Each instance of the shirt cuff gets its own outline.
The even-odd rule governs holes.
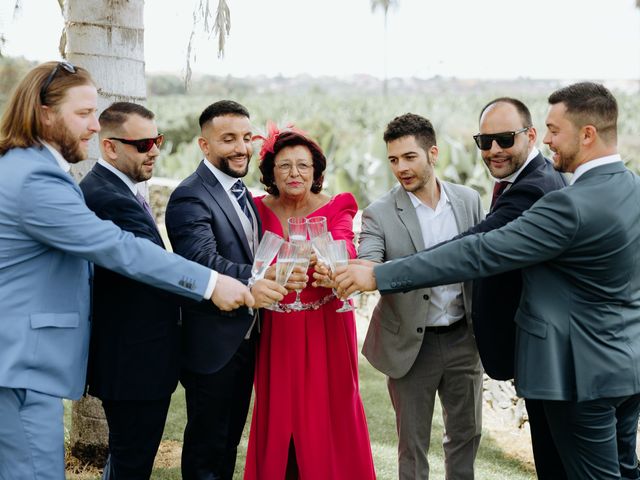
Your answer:
[[[212,296],[217,282],[218,276],[218,272],[211,270],[211,273],[209,281],[203,297],[205,300],[209,300]]]

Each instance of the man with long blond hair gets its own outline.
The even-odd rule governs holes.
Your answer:
[[[70,164],[87,158],[89,140],[101,129],[96,118],[97,91],[88,71],[65,62],[49,62],[33,68],[17,86],[8,103],[0,124],[0,300],[2,311],[0,317],[0,479],[60,480],[65,478],[64,467],[63,398],[78,399],[84,391],[90,320],[90,284],[93,263],[160,288],[197,300],[210,299],[221,309],[230,310],[246,304],[254,305],[253,298],[245,286],[236,280],[167,252],[148,240],[137,238],[107,221],[100,220],[86,206],[80,189],[69,174]]]

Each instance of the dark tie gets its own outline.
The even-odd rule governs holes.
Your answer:
[[[247,202],[247,190],[245,186],[241,180],[237,180],[232,187],[231,191],[237,199],[238,203],[246,217],[251,221],[251,216]]]
[[[150,206],[147,202],[143,195],[139,192],[136,193],[136,198],[140,204],[147,213],[154,221],[155,223],[155,219],[152,211]]]
[[[511,183],[512,182],[505,181],[501,181],[503,182],[496,182],[493,189],[492,199],[491,204],[491,209],[494,206],[498,198]]]

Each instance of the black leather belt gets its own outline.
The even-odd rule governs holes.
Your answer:
[[[466,319],[462,318],[461,320],[457,321],[452,324],[445,326],[425,326],[425,333],[441,334],[450,332],[462,327],[466,325]]]

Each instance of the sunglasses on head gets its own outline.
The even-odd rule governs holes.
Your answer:
[[[77,72],[77,68],[69,62],[62,61],[64,62],[58,62],[45,81],[42,86],[40,92],[40,100],[42,105],[46,105],[46,101],[45,103],[47,89],[48,89],[59,70],[62,69],[71,74],[75,74]]]
[[[496,141],[500,148],[506,149],[507,148],[511,148],[514,144],[516,135],[526,131],[531,127],[524,127],[516,131],[502,132],[494,134],[478,134],[473,136],[476,144],[480,150],[490,150],[494,141]]]
[[[163,142],[164,138],[163,134],[160,134],[156,137],[150,138],[146,138],[135,140],[119,138],[112,137],[108,139],[118,141],[124,144],[131,145],[135,147],[139,153],[146,153],[150,151],[155,144],[159,149]]]

